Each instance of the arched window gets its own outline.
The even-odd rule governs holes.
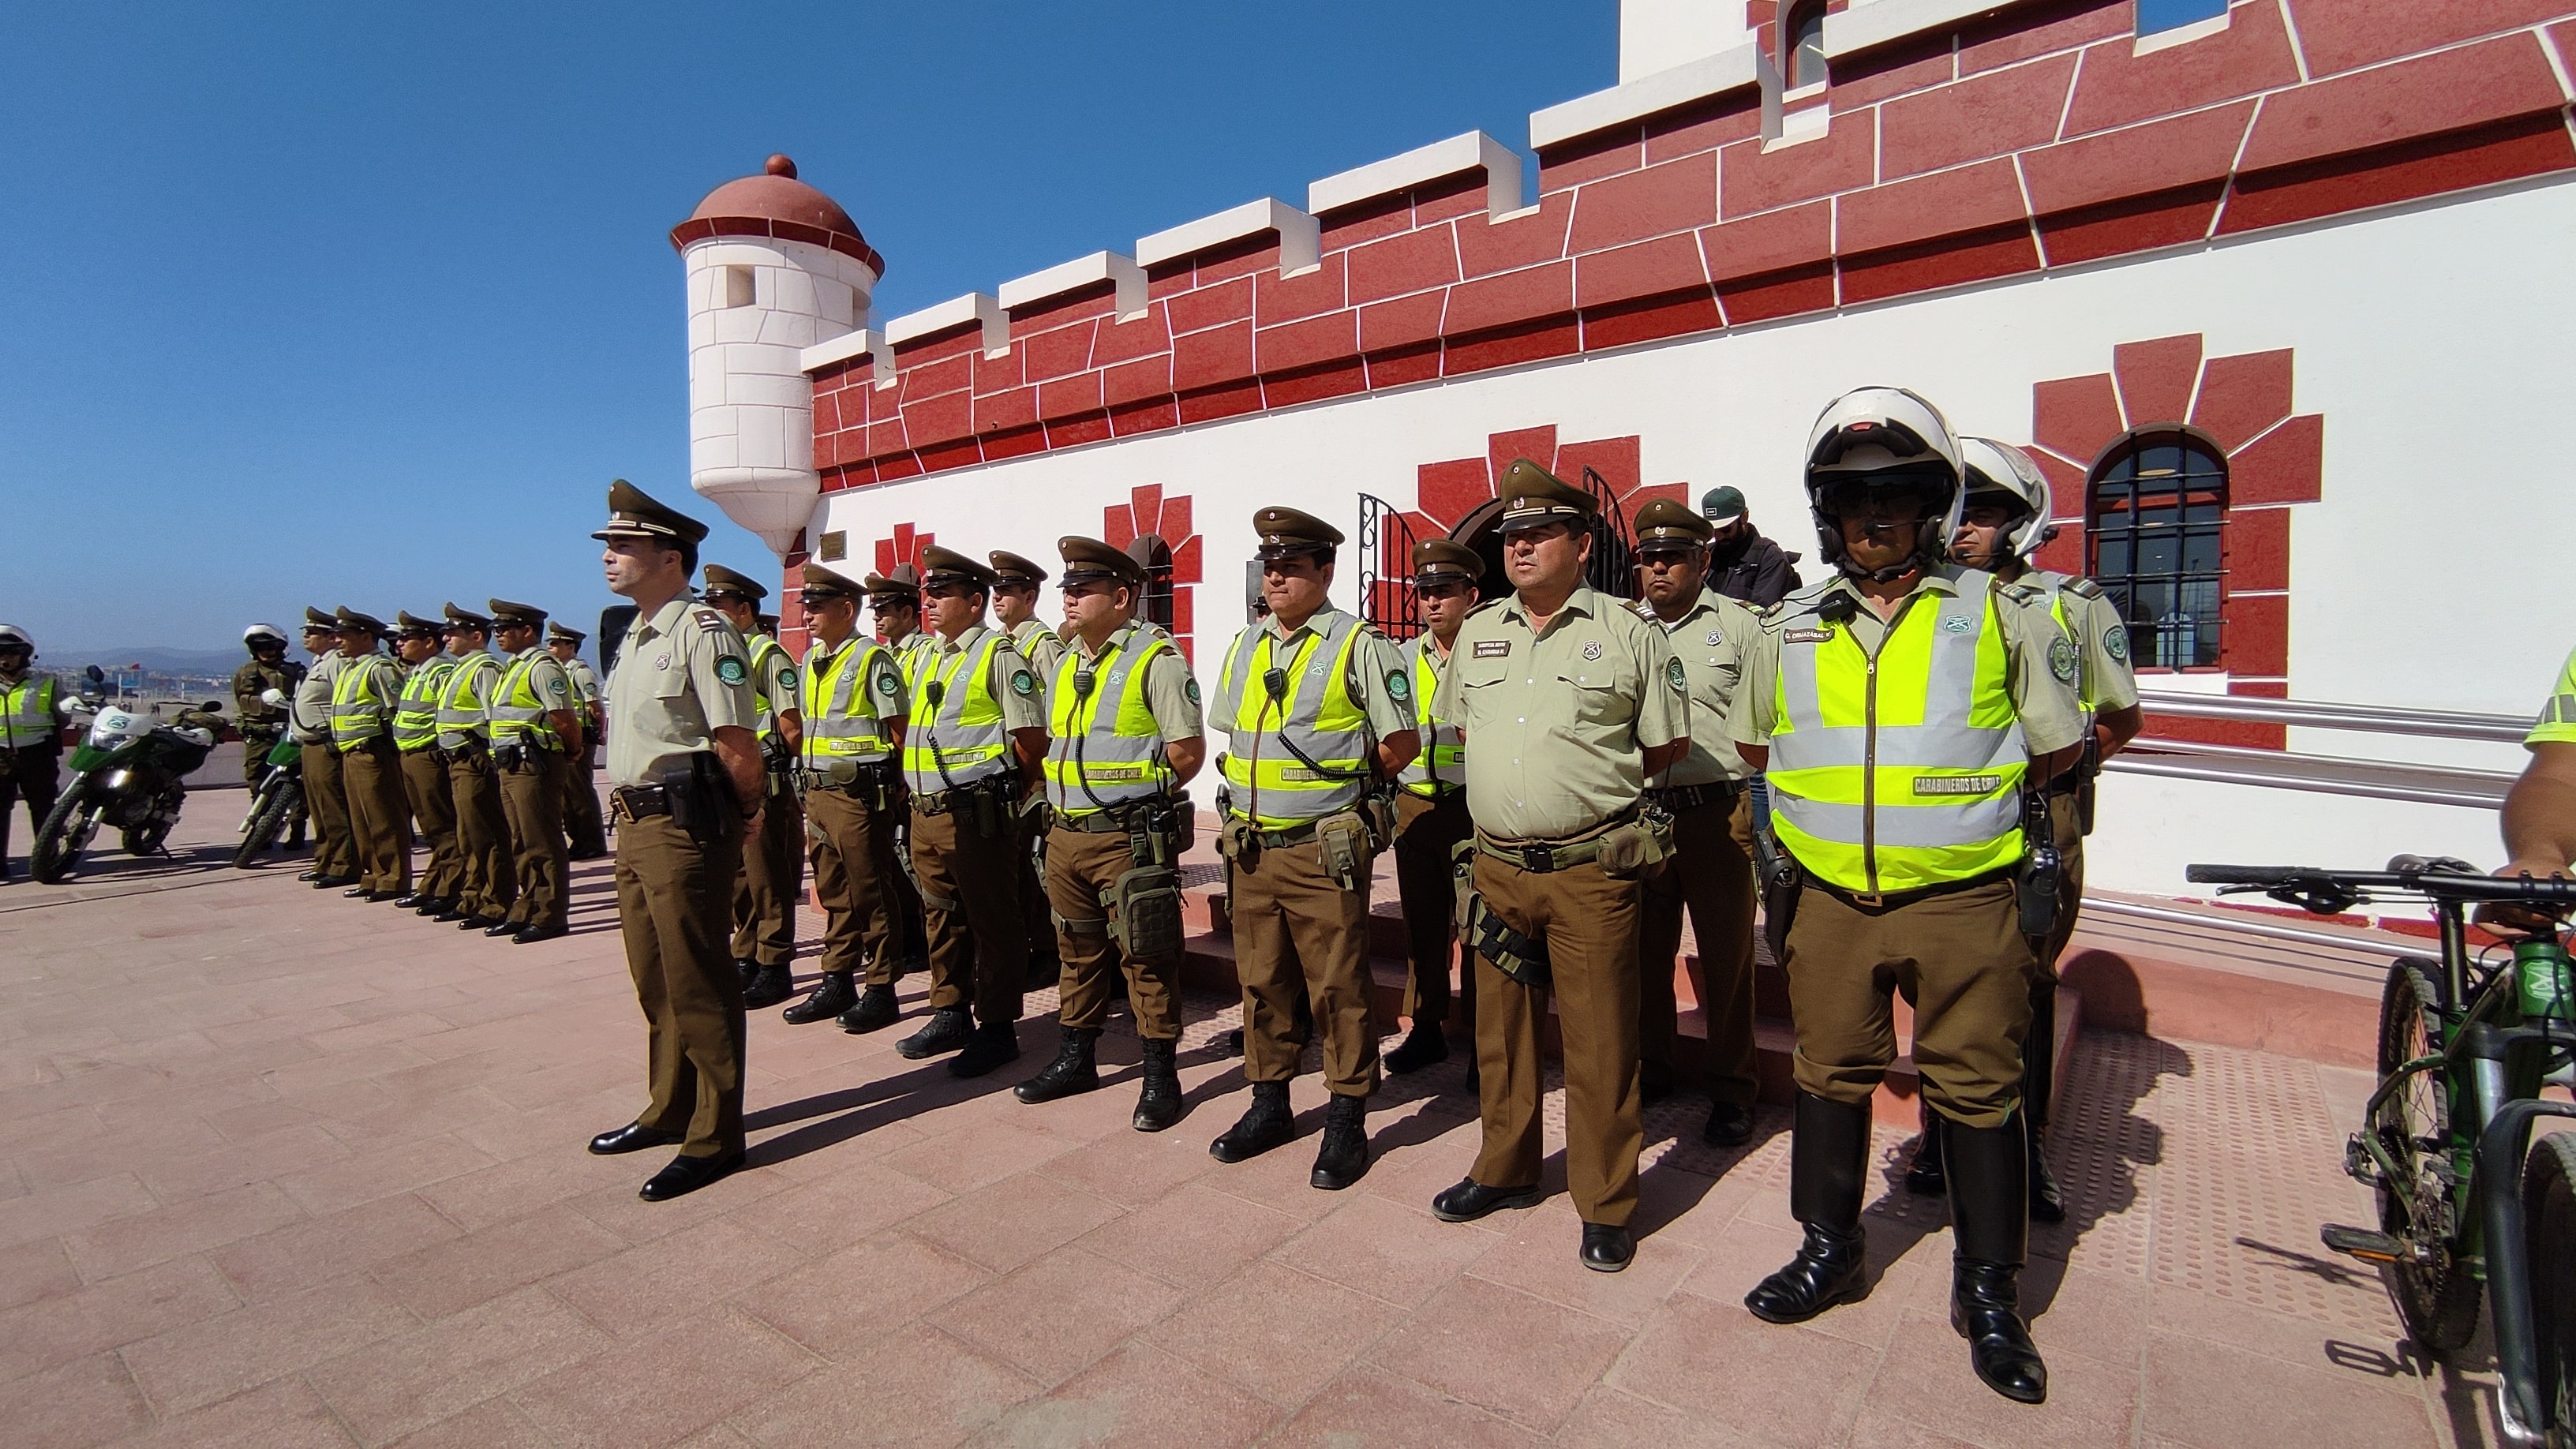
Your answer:
[[[1823,34],[1826,12],[1826,0],[1806,0],[1790,10],[1782,29],[1782,69],[1789,88],[1793,90],[1824,82],[1828,76]]]
[[[2221,662],[2222,538],[2228,499],[2225,455],[2210,439],[2193,429],[2165,426],[2135,430],[2114,442],[2091,471],[2087,502],[2088,570],[2127,619],[2133,661],[2141,668],[2179,669],[2216,666]]]
[[[1175,616],[1172,550],[1159,535],[1147,534],[1134,539],[1126,551],[1145,571],[1147,579],[1138,618],[1169,630],[1174,627]]]

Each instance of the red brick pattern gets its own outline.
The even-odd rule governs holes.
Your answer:
[[[872,361],[826,370],[816,378],[816,462],[830,490],[1329,398],[1815,312],[2300,222],[2576,166],[2566,101],[2549,58],[2576,46],[2576,0],[2239,0],[2221,32],[2135,55],[2131,0],[2060,0],[2022,5],[1835,62],[1826,135],[1766,150],[1751,91],[1716,98],[1555,146],[1541,157],[1539,205],[1498,221],[1482,212],[1483,178],[1470,171],[1321,217],[1322,264],[1287,277],[1267,236],[1153,268],[1142,314],[1121,320],[1106,288],[1039,302],[1011,316],[1009,351],[987,358],[975,327],[906,343],[883,379]],[[1765,36],[1777,31],[1776,5],[1749,0],[1746,14]],[[2101,406],[2070,394],[2040,412]],[[2240,442],[2244,419],[2217,419]],[[2233,407],[2223,386],[2204,405]]]
[[[1129,502],[1104,507],[1101,540],[1123,548],[1148,533],[1159,537],[1171,548],[1175,641],[1185,658],[1194,658],[1195,587],[1203,581],[1203,544],[1193,525],[1193,502],[1189,495],[1166,496],[1159,484],[1133,487]]]
[[[1497,497],[1496,484],[1513,461],[1528,458],[1578,486],[1587,467],[1598,474],[1628,518],[1659,497],[1689,501],[1689,484],[1682,480],[1644,484],[1638,435],[1560,443],[1554,424],[1491,433],[1485,456],[1419,464],[1416,510],[1402,514],[1403,524],[1417,540],[1451,536],[1468,518]],[[1393,569],[1403,554],[1391,523],[1384,555]],[[1399,579],[1380,587],[1399,591],[1407,586]]]

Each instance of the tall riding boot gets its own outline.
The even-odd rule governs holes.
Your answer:
[[[1182,1109],[1183,1096],[1176,1065],[1176,1041],[1147,1038],[1141,1041],[1143,1084],[1131,1124],[1139,1132],[1159,1132],[1177,1123]]]
[[[2055,1006],[2056,984],[2042,978],[2034,982],[2031,993],[2033,1017],[2024,1049],[2023,1116],[2027,1124],[2029,1213],[2032,1222],[2062,1223],[2067,1215],[2063,1196],[2046,1163],[2044,1144],[2054,1081]]]
[[[2025,1257],[2028,1202],[2028,1150],[2023,1122],[2018,1113],[1999,1127],[1975,1128],[1953,1121],[1946,1124],[1949,1191],[1954,1240],[1953,1328],[1969,1341],[1973,1368],[1986,1385],[2007,1398],[2036,1405],[2046,1399],[2046,1370],[2017,1306],[2017,1276]]]
[[[1096,1089],[1100,1084],[1095,1061],[1095,1044],[1101,1033],[1097,1028],[1062,1027],[1059,1054],[1045,1068],[1013,1089],[1016,1096],[1024,1103],[1037,1104]]]
[[[1916,1151],[1904,1177],[1904,1185],[1910,1193],[1923,1196],[1942,1196],[1947,1189],[1942,1153],[1943,1119],[1927,1100],[1919,1097],[1920,1129]]]
[[[1797,1094],[1792,1152],[1791,1212],[1805,1228],[1805,1241],[1791,1261],[1757,1285],[1746,1297],[1746,1306],[1757,1317],[1776,1323],[1801,1323],[1837,1304],[1866,1296],[1865,1237],[1860,1222],[1863,1183],[1869,1147],[1871,1118],[1869,1104],[1840,1105],[1802,1091]]]

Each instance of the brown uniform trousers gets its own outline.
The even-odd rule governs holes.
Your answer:
[[[1475,958],[1480,1002],[1477,1036],[1483,1144],[1469,1176],[1488,1187],[1515,1188],[1537,1184],[1541,1172],[1544,1081],[1539,1035],[1552,995],[1563,1041],[1569,1192],[1583,1222],[1625,1226],[1637,1204],[1642,1107],[1637,1036],[1639,1017],[1638,934],[1642,891],[1639,882],[1611,880],[1595,862],[1539,874],[1479,851],[1474,864],[1477,893],[1511,929],[1546,944],[1553,985],[1539,989],[1514,981],[1480,955]]]
[[[792,789],[781,789],[766,800],[757,831],[744,841],[741,870],[732,896],[732,958],[765,966],[784,966],[794,959],[797,935],[796,902],[803,889],[805,816]]]
[[[302,744],[302,787],[314,829],[315,847],[313,858],[314,871],[323,877],[357,879],[360,869],[345,790],[342,757],[331,743]]]
[[[1868,908],[1811,882],[1800,892],[1786,940],[1786,971],[1797,1038],[1793,1073],[1798,1089],[1841,1104],[1866,1104],[1897,1053],[1890,998],[1901,992],[1914,1002],[1913,1054],[1926,1100],[1951,1119],[1972,1127],[1999,1127],[2019,1103],[2023,1041],[2031,1019],[2031,985],[2037,963],[2029,940],[2020,933],[2013,883],[2003,880]]]
[[[461,874],[459,908],[470,917],[499,920],[508,917],[518,895],[507,818],[494,763],[487,748],[474,746],[449,755],[447,767],[450,795],[456,815]]]
[[[1050,891],[1039,851],[1028,848],[1036,838],[1024,827],[1021,836],[1023,843],[1019,888],[1023,917],[1023,931],[1033,963],[1032,971],[1040,969],[1040,958],[1055,956],[1061,958],[1057,933],[1049,912]],[[1045,839],[1046,849],[1052,850],[1052,831]]]
[[[268,767],[268,757],[283,736],[282,727],[253,725],[242,728],[244,784],[248,787],[255,788]]]
[[[586,733],[582,742],[570,756],[562,772],[564,784],[563,823],[570,853],[592,859],[608,852],[606,824],[595,779],[594,752],[599,740],[595,733]]]
[[[1453,1013],[1451,966],[1454,957],[1456,888],[1452,855],[1454,847],[1474,834],[1463,787],[1434,800],[1403,790],[1396,795],[1397,829],[1393,846],[1396,879],[1407,934],[1408,972],[1402,1013],[1414,1024],[1447,1022]],[[1472,1043],[1475,1017],[1474,979],[1470,970],[1453,1007],[1463,1035]]]
[[[1689,911],[1700,967],[1697,991],[1706,1025],[1705,1063],[1708,1088],[1713,1100],[1750,1107],[1757,1099],[1752,931],[1754,907],[1753,867],[1735,833],[1735,817],[1750,810],[1740,790],[1729,798],[1674,812],[1674,857],[1644,883],[1639,934],[1641,1019],[1640,1042],[1641,1071],[1648,1080],[1673,1084],[1678,1040],[1677,1003],[1674,976],[1685,906]]]
[[[1141,959],[1128,956],[1110,937],[1101,897],[1135,862],[1129,836],[1125,831],[1081,832],[1059,826],[1050,832],[1046,854],[1047,900],[1064,925],[1052,927],[1061,960],[1059,1022],[1063,1028],[1098,1030],[1104,1025],[1113,993],[1113,972],[1123,970],[1130,1005],[1140,1037],[1150,1040],[1178,1040],[1181,1022],[1177,992],[1178,958]]]
[[[702,844],[666,816],[621,823],[614,874],[624,946],[637,997],[648,1026],[648,1106],[635,1119],[648,1128],[683,1135],[682,1156],[721,1156],[744,1147],[743,1094],[746,1030],[742,983],[727,949],[725,919],[740,856],[740,824],[727,812],[714,840]]]
[[[2076,929],[2084,880],[2084,845],[2078,797],[2072,792],[2053,793],[2048,798],[2054,843],[2060,855],[2059,907],[2055,927],[2040,950],[2038,964],[2041,981],[2034,994],[2043,990],[2052,997],[2058,980],[2058,962]]]
[[[429,848],[429,857],[420,878],[419,895],[434,899],[460,898],[465,865],[458,841],[458,821],[447,770],[428,747],[401,753],[402,777],[414,819]]]
[[[1244,992],[1245,1078],[1253,1082],[1287,1082],[1295,1076],[1306,1040],[1298,1007],[1310,1006],[1312,1026],[1324,1032],[1324,1078],[1332,1094],[1367,1097],[1380,1086],[1378,1034],[1371,1007],[1367,950],[1368,890],[1343,890],[1324,869],[1320,844],[1311,840],[1295,845],[1263,848],[1232,863],[1230,913],[1237,971]]]
[[[389,736],[380,734],[340,755],[348,818],[362,887],[379,892],[409,893],[411,882],[410,851],[412,839],[399,752]]]
[[[972,812],[927,814],[915,798],[909,832],[912,860],[923,902],[932,982],[930,1005],[936,1010],[971,1008],[979,1026],[1016,1022],[1021,1013],[1028,955],[1019,893],[1024,841],[1015,813],[1005,809],[1002,830],[988,838],[977,831]]]
[[[865,985],[893,986],[906,942],[904,917],[896,907],[893,886],[902,878],[896,855],[896,809],[876,809],[876,787],[862,785],[857,796],[842,788],[816,787],[806,792],[804,818],[816,894],[826,916],[820,964],[825,973],[863,974]]]
[[[569,855],[562,818],[564,758],[557,752],[530,750],[520,770],[499,770],[501,795],[512,841],[517,897],[506,918],[523,925],[550,926],[567,920]],[[716,920],[725,920],[721,907]]]

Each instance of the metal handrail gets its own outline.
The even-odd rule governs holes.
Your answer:
[[[2378,705],[2329,703],[2226,695],[2209,695],[2140,690],[2141,703],[2147,713],[2171,717],[2220,720],[2519,744],[2532,728],[2529,717]]]
[[[2186,741],[2141,737],[2103,764],[2106,771],[2487,810],[2498,808],[2516,777],[2508,773],[2385,761],[2347,759]]]

